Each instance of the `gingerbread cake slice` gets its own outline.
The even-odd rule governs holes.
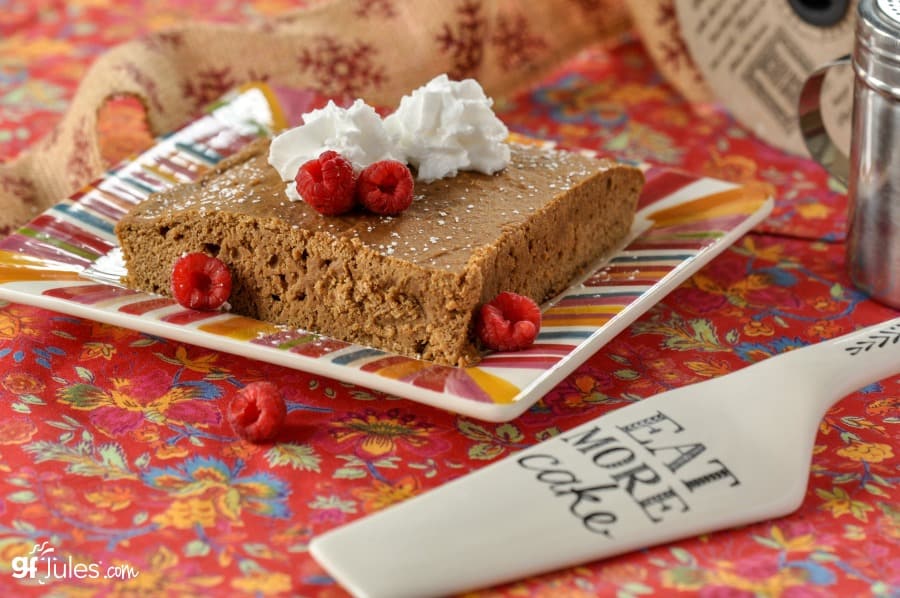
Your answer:
[[[169,296],[171,268],[181,254],[199,251],[218,257],[232,269],[231,311],[269,322],[295,327],[392,352],[456,367],[476,364],[481,353],[472,333],[477,308],[504,290],[526,295],[540,303],[566,288],[585,267],[620,244],[630,229],[644,177],[639,169],[627,165],[534,146],[512,144],[510,165],[494,175],[469,172],[417,186],[411,208],[392,218],[357,211],[341,216],[322,216],[304,203],[287,200],[282,180],[267,161],[269,140],[258,140],[195,181],[151,196],[119,221],[116,229],[128,271],[127,286]]]

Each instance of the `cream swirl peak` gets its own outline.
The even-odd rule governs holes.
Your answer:
[[[396,111],[384,119],[385,128],[409,163],[417,168],[417,179],[426,182],[454,175],[460,170],[474,170],[489,174],[499,171],[509,163],[510,151],[505,142],[509,130],[492,111],[492,100],[486,96],[480,84],[472,78],[454,82],[444,73],[402,98]]]
[[[358,98],[349,108],[341,108],[331,101],[324,107],[302,115],[303,123],[276,136],[271,143],[268,160],[286,183],[286,193],[291,200],[296,201],[301,199],[293,182],[299,167],[309,160],[317,158],[323,151],[332,150],[339,152],[353,164],[354,169],[358,171],[377,161],[387,159],[406,161],[387,133],[382,120],[373,107]]]
[[[387,159],[399,160],[415,167],[419,181],[427,182],[456,175],[460,170],[472,170],[492,174],[506,167],[510,160],[510,149],[505,142],[509,130],[492,111],[492,101],[474,78],[455,82],[443,73],[402,98],[396,111],[382,120],[374,108],[358,98],[349,108],[342,108],[330,101],[325,107],[302,115],[303,124],[283,132],[272,140],[268,160],[286,183],[286,193],[291,200],[301,200],[293,181],[300,166],[327,150],[337,151],[350,161],[357,172],[374,162]]]

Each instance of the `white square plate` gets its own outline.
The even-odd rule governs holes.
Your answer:
[[[647,180],[628,245],[596,266],[588,275],[543,307],[543,326],[534,346],[524,351],[490,353],[476,367],[454,368],[409,358],[224,312],[200,312],[182,308],[171,299],[125,289],[117,284],[115,275],[104,278],[106,255],[118,247],[112,227],[129,209],[155,191],[190,180],[255,137],[284,126],[285,107],[266,85],[252,85],[228,95],[204,116],[160,140],[151,149],[126,162],[0,242],[0,297],[11,300],[337,379],[484,420],[509,421],[522,413],[634,320],[769,214],[774,202],[755,190],[662,168],[645,167]]]

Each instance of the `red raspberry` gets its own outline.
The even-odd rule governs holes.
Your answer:
[[[299,169],[295,179],[297,191],[306,203],[323,215],[333,216],[345,213],[352,209],[355,203],[355,182],[353,168],[348,160],[335,151],[328,150],[321,153],[318,158],[305,162]]]
[[[360,174],[357,185],[357,196],[361,204],[371,212],[381,215],[395,215],[401,213],[411,205],[413,198],[414,182],[411,174],[407,166],[401,162],[393,160],[383,160],[374,163],[365,168]]]
[[[538,305],[528,297],[509,292],[502,292],[491,301],[482,306],[476,324],[476,333],[484,345],[490,349],[501,351],[513,351],[527,348],[532,345],[540,329],[541,321],[541,313]]]
[[[259,381],[248,384],[233,397],[228,407],[227,418],[232,428],[237,435],[250,442],[257,443],[271,441],[278,435],[286,417],[287,412],[285,402],[277,387],[273,383],[266,381]]]
[[[188,308],[202,310],[215,310],[222,306],[230,296],[232,285],[232,278],[228,267],[219,259],[199,252],[184,255],[177,259],[172,270],[171,280],[172,294],[179,304]]]

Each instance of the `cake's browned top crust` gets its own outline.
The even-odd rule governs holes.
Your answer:
[[[569,152],[516,144],[511,145],[511,163],[496,175],[466,172],[427,184],[416,183],[415,197],[411,207],[399,216],[385,217],[358,211],[339,217],[320,215],[303,202],[292,202],[284,195],[285,184],[267,161],[268,140],[260,140],[234,158],[225,161],[195,184],[179,186],[153,196],[132,211],[128,217],[134,220],[151,219],[185,210],[220,211],[248,214],[261,219],[273,218],[313,233],[321,231],[340,237],[355,237],[375,251],[425,267],[460,272],[479,247],[493,244],[504,227],[518,225],[550,203],[558,196],[600,170],[611,167],[613,163]]]

